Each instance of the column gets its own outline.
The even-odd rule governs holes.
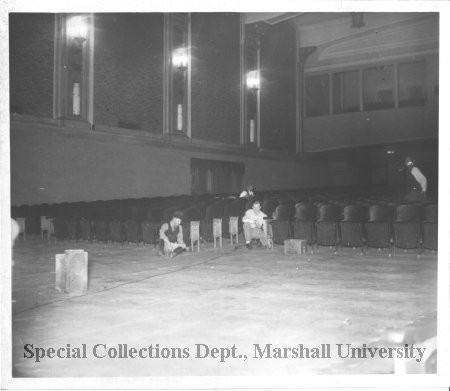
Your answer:
[[[309,46],[307,47],[300,47],[298,50],[298,94],[299,98],[298,107],[298,113],[299,117],[297,135],[297,152],[304,153],[304,121],[305,107],[304,102],[305,98],[304,83],[304,67],[308,57],[316,50],[316,46]]]

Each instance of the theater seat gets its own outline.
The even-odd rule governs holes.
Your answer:
[[[91,221],[86,218],[82,217],[79,222],[81,239],[84,240],[91,241],[92,239],[92,225]]]
[[[340,236],[341,234],[340,242],[341,246],[350,247],[360,247],[364,248],[365,242],[366,241],[364,229],[364,223],[367,219],[367,208],[361,205],[346,205],[343,209],[343,219],[339,222]]]
[[[425,217],[422,223],[423,247],[435,251],[438,247],[438,204],[430,204],[425,207]]]
[[[307,245],[312,245],[315,241],[315,224],[317,212],[317,208],[314,204],[310,203],[297,203],[295,206],[295,213],[294,220],[292,224],[293,232],[293,239],[302,239],[307,240]]]
[[[382,248],[388,248],[392,249],[393,243],[393,234],[392,225],[394,218],[394,208],[389,205],[371,205],[369,208],[369,220],[365,223],[366,233],[366,245],[369,247],[381,249]]]
[[[98,220],[96,221],[95,222],[95,238],[97,241],[106,242],[108,241],[108,225],[106,221],[104,220]]]
[[[75,240],[75,242],[78,238],[78,224],[77,220],[73,219],[71,219],[66,221],[67,233],[68,239],[71,240]]]
[[[265,198],[263,201],[261,210],[270,218],[272,218],[276,208],[278,205],[278,200],[271,198]]]
[[[140,239],[139,238],[139,226],[138,221],[133,219],[128,219],[130,220],[125,221],[124,225],[125,237],[125,241],[129,243],[139,243]]]
[[[421,206],[418,204],[402,204],[397,206],[396,211],[396,219],[394,222],[394,243],[395,247],[405,249],[420,249],[421,243],[420,230]]]
[[[319,208],[319,214],[317,222],[316,220],[317,244],[319,246],[333,246],[337,247],[339,243],[339,237],[338,224],[341,217],[341,209],[338,205],[328,204],[322,204]]]
[[[59,216],[53,219],[53,224],[55,236],[57,240],[63,240],[67,239],[68,234],[67,233],[67,226],[64,217]]]
[[[273,242],[277,244],[283,244],[285,240],[290,238],[291,234],[291,222],[294,216],[294,209],[292,205],[288,204],[278,205],[274,213],[274,219],[270,221],[271,228],[272,234]]]
[[[122,224],[120,221],[114,220],[109,223],[109,232],[110,236],[109,237],[112,242],[114,242],[122,244],[123,242],[123,235]]]
[[[144,244],[155,244],[158,242],[156,241],[157,235],[157,224],[151,221],[143,221],[141,224],[142,235],[142,239]]]

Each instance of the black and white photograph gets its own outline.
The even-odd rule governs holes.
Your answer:
[[[443,62],[449,11],[444,2],[365,2],[337,2],[320,7],[320,2],[270,4],[195,6],[195,2],[163,5],[150,2],[133,7],[115,2],[98,7],[65,2],[41,8],[30,2],[8,4],[2,11],[2,266],[2,389],[46,388],[176,388],[191,389],[298,388],[313,384],[334,388],[365,375],[359,386],[400,385],[449,388],[449,309],[448,184],[445,161],[450,151],[442,120],[448,109],[441,98],[448,95],[448,60]]]

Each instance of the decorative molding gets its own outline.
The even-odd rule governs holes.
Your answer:
[[[309,46],[307,47],[300,47],[298,50],[298,57],[299,63],[300,65],[304,65],[311,54],[317,50],[317,47],[315,46]]]
[[[426,16],[418,19],[408,20],[401,23],[391,24],[374,29],[369,30],[330,42],[319,46],[317,52],[309,58],[308,67],[312,67],[321,66],[325,63],[329,64],[341,61],[349,62],[350,60],[357,61],[364,58],[368,61],[396,52],[400,54],[411,53],[438,48],[439,44],[439,32],[437,26],[435,17]]]
[[[406,143],[423,141],[438,140],[438,136],[423,136],[419,137],[415,137],[394,139],[390,141],[383,141],[373,142],[369,144],[367,143],[344,144],[334,147],[332,147],[321,149],[306,150],[304,153],[310,156],[317,155],[321,153],[334,152],[340,152],[353,149],[362,148],[374,147],[381,146],[385,146],[389,143],[394,144],[401,144]]]
[[[265,149],[249,150],[242,145],[234,145],[197,139],[192,139],[185,137],[166,135],[140,130],[127,129],[97,124],[95,132],[91,131],[89,127],[79,121],[75,121],[69,126],[62,126],[55,120],[24,115],[15,115],[11,120],[11,129],[21,129],[28,132],[37,131],[44,131],[53,132],[53,134],[71,138],[89,139],[101,142],[112,143],[116,144],[121,143],[138,145],[140,146],[147,145],[159,148],[175,149],[189,151],[194,153],[219,154],[238,157],[277,161],[296,162],[304,161],[305,159],[295,154],[284,151],[269,150]]]
[[[243,13],[243,19],[245,24],[252,24],[256,22],[260,22],[263,21],[271,25],[279,23],[284,21],[288,21],[305,13],[302,12],[277,12],[273,13],[267,12],[262,12],[260,13]]]
[[[305,14],[302,12],[287,12],[275,17],[271,18],[265,20],[265,22],[271,25],[287,21],[289,22],[293,19],[299,16]]]
[[[375,59],[362,55],[363,56],[345,58],[345,61],[324,61],[319,64],[321,65],[309,64],[310,63],[305,64],[305,73],[312,74],[316,73],[331,72],[350,70],[355,70],[355,68],[370,67],[381,65],[393,64],[397,62],[413,61],[423,59],[432,56],[436,56],[440,53],[437,47],[436,49],[422,50],[411,52],[400,53],[398,49],[393,49],[390,53],[385,53],[382,57]]]

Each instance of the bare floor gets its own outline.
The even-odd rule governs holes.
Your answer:
[[[172,259],[160,258],[151,246],[124,245],[78,242],[47,243],[36,237],[17,242],[14,250],[13,289],[13,375],[19,377],[104,376],[253,375],[393,373],[394,364],[392,358],[358,358],[344,357],[350,347],[390,347],[385,337],[390,331],[403,330],[411,324],[430,320],[436,315],[436,295],[437,267],[436,254],[426,252],[419,259],[414,251],[404,252],[400,250],[390,259],[385,251],[371,250],[363,257],[357,249],[344,249],[344,253],[336,254],[329,248],[321,248],[312,255],[284,255],[281,245],[272,250],[239,248],[235,251],[225,238],[223,249],[214,249],[211,244],[203,245],[200,253],[187,253]],[[82,248],[89,253],[89,289],[86,295],[78,296],[55,292],[54,255],[70,248]],[[36,348],[42,348],[51,356],[59,349],[60,357],[44,357],[36,362]],[[303,358],[294,357],[294,351],[300,352],[301,343]],[[329,355],[323,353],[322,346],[329,347]]]

